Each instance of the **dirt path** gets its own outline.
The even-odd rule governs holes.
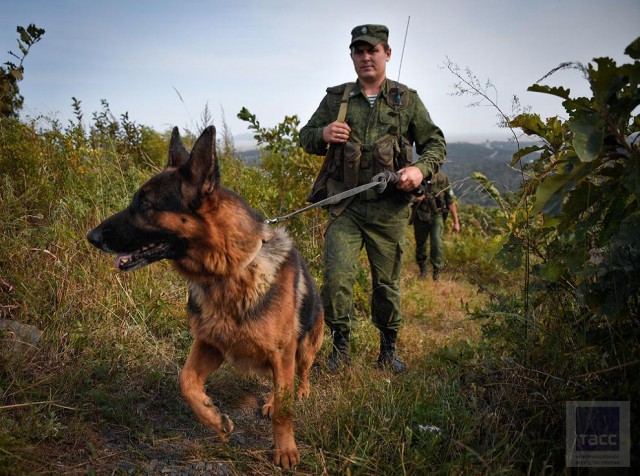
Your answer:
[[[186,404],[182,403],[178,412],[155,406],[142,405],[135,408],[138,417],[145,420],[145,431],[133,432],[129,427],[110,425],[102,426],[99,432],[84,435],[84,442],[74,451],[61,452],[56,448],[50,448],[49,453],[53,455],[60,453],[55,460],[43,461],[38,473],[73,475],[77,474],[116,475],[135,474],[177,476],[271,474],[274,468],[270,465],[272,437],[270,421],[261,415],[261,409],[269,390],[268,382],[253,378],[240,377],[233,369],[223,368],[209,381],[207,390],[219,407],[230,416],[236,427],[228,443],[224,443],[197,421]],[[167,398],[180,399],[179,395],[167,394]]]

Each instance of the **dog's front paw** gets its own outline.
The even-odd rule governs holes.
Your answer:
[[[220,419],[219,431],[216,431],[221,440],[226,442],[229,438],[234,429],[234,425],[231,419],[225,414],[221,414]]]
[[[309,384],[305,385],[301,384],[298,389],[297,392],[297,399],[301,401],[306,399],[310,396],[311,387]]]
[[[266,417],[272,417],[274,409],[275,402],[273,393],[271,394],[268,399],[266,403],[263,405],[262,410],[262,415]]]
[[[295,442],[293,445],[285,448],[279,448],[276,446],[274,457],[274,465],[280,466],[284,469],[290,469],[297,465],[301,458],[299,451],[298,452]]]

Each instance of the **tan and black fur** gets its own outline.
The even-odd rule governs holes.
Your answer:
[[[296,397],[307,397],[310,391],[309,371],[322,340],[324,318],[316,286],[292,240],[282,228],[272,228],[236,194],[220,185],[220,173],[215,153],[215,129],[208,126],[189,153],[183,145],[176,127],[172,133],[168,162],[164,170],[150,179],[137,191],[128,207],[107,219],[88,233],[88,240],[101,250],[117,255],[115,266],[124,271],[136,269],[162,259],[169,259],[177,271],[187,279],[189,286],[188,310],[194,342],[180,377],[182,395],[193,409],[200,421],[226,441],[233,429],[232,421],[218,410],[204,390],[205,379],[225,361],[242,370],[270,373],[273,377],[273,392],[263,407],[263,414],[272,417],[275,445],[274,462],[286,468],[294,466],[301,459],[294,440],[291,407],[296,369],[299,381]]]

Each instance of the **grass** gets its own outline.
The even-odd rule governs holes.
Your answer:
[[[158,166],[149,165],[131,166],[126,157],[109,150],[92,150],[89,158],[68,145],[56,151],[51,141],[37,141],[25,125],[3,123],[3,149],[19,156],[28,153],[42,158],[30,162],[28,171],[11,169],[2,196],[2,286],[1,317],[43,330],[42,340],[26,358],[3,352],[0,370],[0,472],[19,474],[72,474],[184,470],[196,473],[211,464],[219,465],[231,474],[271,474],[271,424],[258,413],[269,390],[269,382],[237,375],[233,369],[224,368],[208,380],[209,393],[236,422],[235,436],[225,445],[201,426],[180,396],[177,379],[191,342],[185,315],[186,286],[164,262],[127,275],[113,270],[109,258],[92,249],[83,236],[97,222],[126,203],[132,191]],[[398,464],[410,473],[429,464],[429,458],[416,456],[412,441],[418,441],[416,406],[435,391],[447,392],[439,378],[449,374],[432,355],[446,345],[478,336],[478,326],[465,317],[464,302],[473,307],[482,303],[473,286],[444,276],[440,282],[415,279],[416,268],[408,259],[404,279],[406,324],[400,335],[400,349],[411,370],[401,377],[388,375],[373,366],[379,348],[378,334],[365,315],[367,289],[359,289],[360,319],[353,338],[354,367],[336,376],[323,370],[329,347],[328,339],[320,353],[313,376],[314,390],[310,399],[296,406],[297,437],[304,456],[297,472],[315,474],[395,472]],[[65,162],[65,153],[68,165],[53,170],[58,187],[51,187],[45,169]],[[360,282],[367,288],[366,272]],[[318,250],[303,250],[316,257]]]
[[[88,467],[99,474],[130,468],[145,472],[151,463],[159,467],[192,468],[189,462],[218,462],[234,474],[270,474],[273,469],[270,462],[271,431],[269,422],[258,415],[268,390],[268,382],[240,376],[232,369],[225,368],[209,379],[209,392],[236,423],[236,434],[229,444],[223,444],[201,427],[179,396],[176,376],[187,355],[190,340],[185,319],[183,285],[163,264],[128,276],[112,272],[103,256],[77,255],[64,266],[43,255],[39,264],[41,273],[69,283],[51,290],[57,301],[44,328],[46,340],[30,361],[4,362],[0,414],[2,418],[0,468],[25,473],[84,474]],[[422,395],[445,390],[436,374],[430,375],[429,355],[441,347],[477,332],[477,325],[465,318],[460,300],[480,302],[472,287],[444,278],[437,283],[416,279],[410,266],[403,282],[407,298],[407,323],[400,336],[402,355],[411,368],[407,375],[396,377],[382,372],[373,365],[378,351],[377,333],[369,321],[362,319],[354,336],[354,367],[336,376],[320,367],[313,372],[314,389],[310,400],[298,404],[296,416],[297,436],[304,458],[298,470],[303,474],[334,474],[349,471],[353,474],[374,474],[389,469],[390,461],[399,460],[410,472],[425,463],[413,461],[406,432],[411,428],[414,408]],[[325,362],[329,347],[325,344],[317,360]],[[58,267],[77,270],[74,276],[54,270]],[[34,292],[25,292],[20,299],[35,300]],[[59,259],[64,260],[66,250],[59,250]],[[451,314],[441,311],[451,305]],[[433,297],[427,300],[418,299],[421,295]]]
[[[225,366],[207,381],[208,392],[235,423],[236,431],[228,443],[222,443],[201,425],[179,395],[178,376],[191,344],[186,317],[186,286],[165,262],[126,275],[114,270],[109,258],[91,248],[84,236],[93,225],[126,204],[133,190],[163,164],[162,160],[134,160],[114,149],[73,145],[68,133],[34,134],[34,125],[0,120],[0,250],[0,318],[34,326],[44,334],[31,351],[18,356],[8,350],[13,338],[9,331],[0,331],[0,474],[195,474],[266,475],[276,471],[271,462],[272,429],[259,412],[269,391],[269,382],[255,377],[243,377]],[[296,474],[548,474],[564,471],[564,401],[592,398],[630,399],[614,382],[633,388],[632,368],[621,368],[619,373],[590,372],[599,356],[558,322],[540,314],[524,326],[518,292],[521,271],[505,273],[492,259],[499,246],[487,210],[461,209],[463,231],[459,237],[447,236],[447,265],[439,281],[417,279],[410,232],[402,280],[404,323],[399,336],[399,352],[410,369],[400,377],[381,371],[373,364],[378,353],[378,334],[368,318],[368,278],[364,272],[356,288],[358,324],[353,337],[353,367],[333,375],[324,368],[329,349],[328,338],[318,356],[318,366],[313,369],[311,397],[295,406],[296,437],[303,457]],[[313,230],[313,238],[300,233],[298,241],[315,275],[319,275],[322,215],[318,212],[297,228]],[[260,198],[259,174],[246,172],[229,175],[243,178],[253,197]]]
[[[268,390],[267,382],[239,376],[227,367],[209,379],[209,392],[236,423],[236,434],[229,444],[223,444],[201,427],[179,396],[176,376],[187,354],[190,341],[184,308],[185,286],[163,263],[131,274],[114,273],[105,257],[90,250],[82,241],[71,241],[67,248],[58,245],[56,259],[42,252],[28,270],[29,275],[46,277],[39,288],[16,285],[13,299],[25,319],[37,306],[50,312],[30,321],[45,331],[44,343],[30,361],[4,362],[2,377],[2,418],[0,467],[25,473],[84,473],[88,468],[99,473],[131,469],[147,471],[151,463],[161,467],[191,467],[189,462],[218,462],[235,474],[269,474],[273,469],[270,462],[271,431],[269,422],[258,416]],[[397,460],[410,474],[430,464],[415,455],[409,439],[421,438],[414,415],[422,397],[430,395],[441,403],[451,397],[440,377],[451,378],[432,354],[446,345],[478,336],[478,325],[466,318],[463,304],[479,305],[482,299],[473,286],[451,280],[446,273],[439,282],[415,279],[416,267],[408,264],[403,284],[405,291],[406,324],[400,335],[401,351],[411,370],[400,378],[384,373],[373,366],[378,350],[378,335],[368,319],[361,319],[354,336],[354,368],[337,375],[329,374],[320,366],[313,374],[314,390],[310,399],[297,405],[297,437],[304,455],[298,472],[312,474],[373,474],[394,470]],[[317,360],[325,362],[329,348],[326,342]],[[447,421],[441,414],[434,424],[445,426]]]

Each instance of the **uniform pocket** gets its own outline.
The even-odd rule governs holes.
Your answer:
[[[394,171],[394,158],[399,151],[397,142],[393,136],[389,134],[386,134],[376,141],[373,148],[373,155],[375,162],[374,167],[376,174],[385,171]]]
[[[362,155],[362,147],[360,142],[354,139],[349,139],[343,146],[343,174],[344,184],[349,188],[355,187],[358,182],[358,174],[360,167],[360,163]]]

